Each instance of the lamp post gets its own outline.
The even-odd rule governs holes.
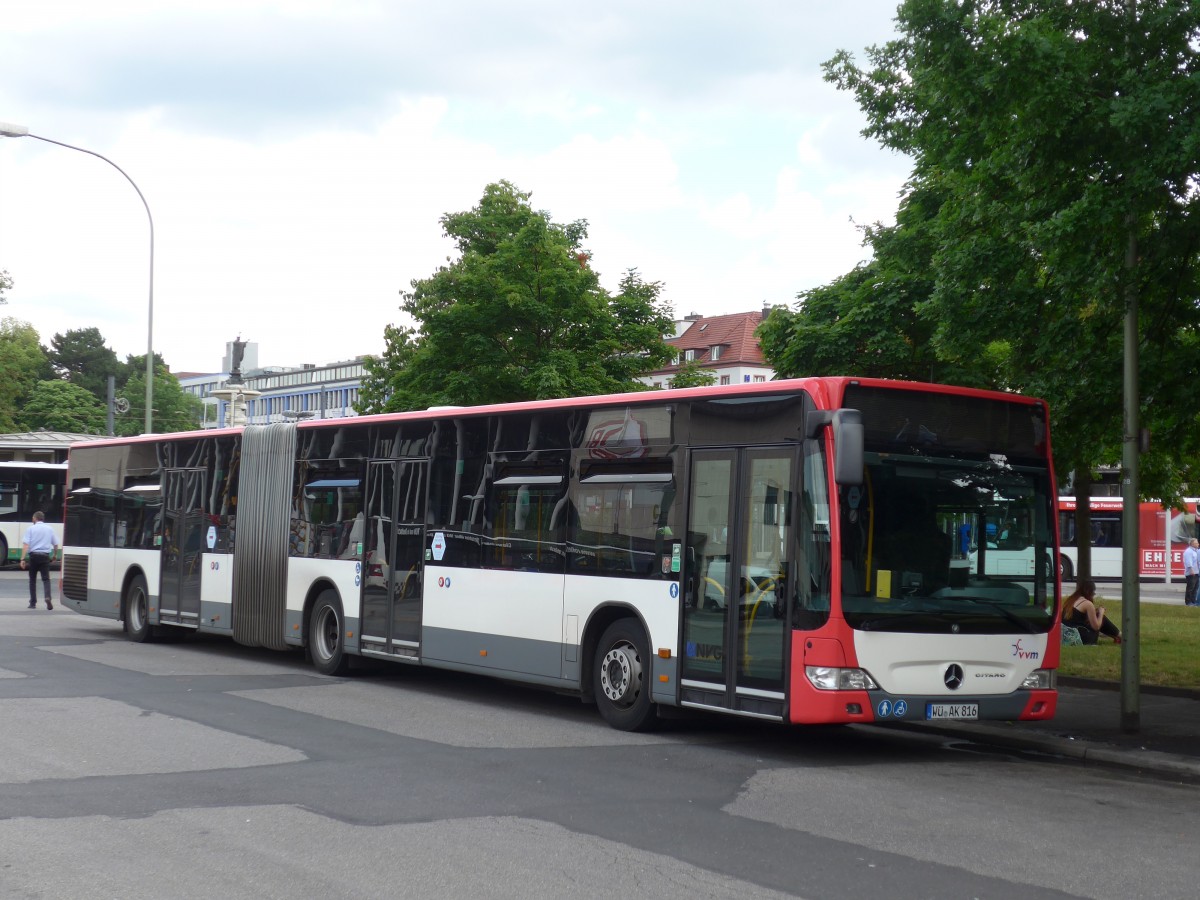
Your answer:
[[[145,433],[152,432],[153,375],[154,369],[153,336],[154,284],[154,228],[152,216],[147,202],[139,187],[123,169],[111,160],[99,153],[80,147],[30,133],[27,127],[0,122],[0,137],[28,137],[91,155],[103,160],[117,170],[132,185],[144,207],[148,218],[150,239],[149,248],[149,287],[147,353],[146,359],[145,420]]]

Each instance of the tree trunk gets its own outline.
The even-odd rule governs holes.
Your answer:
[[[1090,526],[1091,520],[1090,507],[1091,491],[1093,480],[1091,471],[1089,467],[1075,469],[1074,482],[1076,505],[1074,517],[1076,541],[1076,563],[1075,578],[1077,582],[1083,579],[1092,577],[1091,530]]]

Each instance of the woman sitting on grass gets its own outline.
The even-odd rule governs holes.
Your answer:
[[[1105,608],[1095,603],[1096,583],[1089,579],[1078,582],[1075,592],[1064,600],[1063,624],[1075,627],[1079,632],[1084,645],[1096,645],[1101,634],[1110,637],[1119,645],[1122,641],[1120,630],[1106,616]]]

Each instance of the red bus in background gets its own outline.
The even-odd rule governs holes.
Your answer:
[[[1182,554],[1190,537],[1198,536],[1196,520],[1197,498],[1187,498],[1184,510],[1164,509],[1158,500],[1144,501],[1139,504],[1138,572],[1141,577],[1166,577],[1166,559],[1170,556],[1172,577],[1183,578]],[[1093,497],[1090,502],[1091,518],[1092,574],[1096,579],[1121,578],[1124,547],[1122,518],[1124,501],[1119,497]],[[1073,579],[1077,568],[1077,548],[1079,541],[1075,526],[1076,497],[1059,497],[1060,570],[1064,579]]]

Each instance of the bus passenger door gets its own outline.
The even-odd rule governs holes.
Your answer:
[[[765,448],[695,451],[691,455],[687,558],[690,568],[685,588],[682,660],[683,700],[687,705],[715,706],[773,718],[784,714],[788,627],[789,579],[795,558],[793,486],[796,470],[796,447]]]
[[[428,464],[426,460],[392,460],[369,463],[367,476],[365,553],[362,604],[361,641],[364,652],[411,657],[418,657],[421,620],[425,537],[424,532]]]
[[[167,469],[164,474],[163,511],[164,520],[159,601],[160,623],[196,627],[199,623],[202,557],[205,547],[205,536],[208,519],[204,508],[206,500],[206,472],[202,469]]]

